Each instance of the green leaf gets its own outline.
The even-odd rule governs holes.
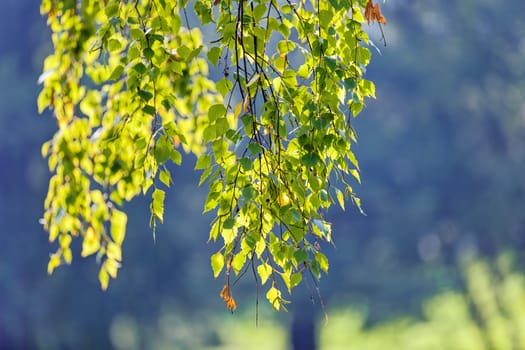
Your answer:
[[[361,102],[357,101],[354,100],[351,105],[351,107],[352,115],[355,117],[361,112],[363,108],[363,104]]]
[[[251,143],[248,147],[248,148],[253,156],[257,155],[261,153],[262,153],[262,147],[257,143]]]
[[[128,49],[128,53],[127,58],[129,62],[133,61],[134,60],[140,56],[140,51],[137,47],[137,45],[133,46],[132,46]]]
[[[337,188],[335,189],[336,193],[336,196],[339,204],[342,209],[345,210],[345,200],[343,192]]]
[[[162,224],[163,220],[164,208],[165,193],[164,191],[159,189],[155,189],[152,195],[152,202],[151,207],[152,213],[155,217],[159,219]]]
[[[292,289],[298,285],[302,280],[302,274],[299,272],[292,274],[290,279],[290,283],[291,289]]]
[[[361,202],[360,198],[356,197],[357,196],[352,196],[352,199],[355,204],[359,210],[361,214],[365,215],[365,213],[362,208],[361,203]]]
[[[217,252],[211,256],[211,266],[214,274],[214,278],[217,278],[222,270],[224,266],[225,261],[224,257],[221,252]]]
[[[328,273],[329,263],[327,258],[323,253],[319,252],[315,252],[315,258],[317,262],[318,262],[321,269],[326,273]]]
[[[102,291],[103,290],[107,290],[109,283],[109,276],[105,268],[105,266],[102,266],[99,271],[99,275],[98,276]]]
[[[217,91],[224,97],[229,94],[233,86],[233,83],[227,78],[223,78],[217,82],[216,85]]]
[[[271,275],[273,270],[272,269],[270,265],[266,263],[263,263],[257,267],[257,271],[261,279],[261,283],[263,286]]]
[[[103,267],[110,277],[114,278],[115,279],[116,278],[118,273],[119,263],[116,261],[110,258],[106,259],[103,265]]]
[[[37,100],[38,112],[41,113],[47,108],[50,107],[51,100],[49,92],[45,90],[44,90],[40,92],[40,93]]]
[[[119,40],[115,39],[110,39],[108,42],[108,50],[111,52],[115,52],[121,50],[122,46]]]
[[[145,105],[142,109],[143,112],[152,116],[155,116],[156,114],[156,110],[154,106],[150,105]]]
[[[240,252],[234,256],[233,260],[231,265],[236,275],[239,274],[239,273],[245,264],[246,262],[246,254],[242,253],[244,252]]]
[[[139,41],[144,43],[146,40],[144,33],[141,29],[137,28],[132,28],[130,31],[130,35],[131,39]]]
[[[237,229],[233,228],[234,229],[223,229],[221,233],[221,235],[224,241],[225,245],[226,245],[233,242],[237,236]]]
[[[154,51],[149,47],[148,47],[143,50],[143,51],[144,56],[149,60],[151,60],[152,59],[154,55]]]
[[[254,119],[253,115],[249,114],[245,114],[241,116],[241,120],[244,126],[246,134],[251,136],[253,133],[253,125]]]
[[[100,247],[100,239],[93,228],[93,227],[90,226],[86,231],[83,238],[81,255],[82,257],[86,257],[95,253],[99,251]]]
[[[249,201],[250,200],[257,197],[258,193],[258,191],[250,184],[249,184],[241,190],[241,192],[245,200]]]
[[[171,148],[170,151],[170,158],[174,164],[179,165],[181,165],[182,161],[182,156],[180,152],[173,148]]]
[[[141,75],[144,75],[147,71],[147,69],[145,65],[141,62],[138,62],[133,68],[135,71]]]
[[[170,187],[171,183],[171,173],[167,170],[161,170],[159,177],[160,181],[165,185],[168,187]]]
[[[159,164],[162,164],[166,162],[170,157],[171,153],[171,145],[167,142],[165,137],[160,137],[155,146],[154,151],[155,158]]]
[[[277,47],[277,52],[278,50],[279,54],[284,55],[291,51],[295,49],[295,45],[296,46],[294,42],[290,40],[282,40],[278,42]]]
[[[229,217],[224,221],[223,226],[224,229],[232,229],[234,227],[235,221],[233,218]]]
[[[319,161],[321,160],[319,156],[315,153],[307,153],[309,154],[305,154],[301,159],[302,163],[307,167],[312,167],[316,166]]]
[[[216,241],[219,235],[219,230],[220,228],[219,221],[216,221],[212,226],[210,230],[209,239],[210,240]]]
[[[194,168],[196,170],[206,169],[206,168],[210,167],[211,163],[211,156],[207,154],[202,154],[204,155],[200,155],[198,159]]]
[[[121,261],[122,259],[122,255],[121,246],[113,242],[109,242],[107,245],[106,250],[106,254],[108,258],[117,261]]]
[[[266,292],[266,297],[272,306],[276,311],[279,311],[281,307],[281,294],[280,290],[279,290],[273,286],[268,290],[267,294]]]
[[[208,52],[207,56],[209,61],[215,66],[217,66],[218,61],[222,52],[222,48],[218,47],[212,47]]]
[[[209,23],[213,20],[212,17],[211,3],[209,2],[204,2],[199,0],[195,2],[194,6],[195,12],[199,18],[201,22],[202,25]]]
[[[144,102],[147,102],[153,98],[153,94],[151,92],[144,90],[139,90],[137,93],[141,98]]]
[[[218,135],[225,135],[226,133],[229,129],[229,125],[227,119],[224,117],[219,117],[215,122],[215,127],[217,136]]]
[[[116,66],[110,75],[109,80],[116,80],[122,77],[122,75],[124,71],[124,67],[123,65],[120,65]]]
[[[361,181],[359,173],[356,169],[350,169],[349,171],[352,175],[358,182],[359,183],[361,183]]]
[[[298,265],[308,260],[308,254],[306,251],[302,250],[298,250],[294,252],[294,257]]]
[[[52,274],[56,267],[60,266],[61,259],[59,254],[52,254],[50,257],[47,267],[47,270],[48,274]]]
[[[257,21],[261,20],[268,10],[267,5],[266,3],[259,3],[254,9],[253,16],[254,14],[254,19]]]
[[[184,45],[181,45],[181,46],[177,48],[177,52],[184,61],[188,60],[188,59],[191,54],[192,50],[188,47]]]
[[[118,4],[111,4],[107,6],[106,5],[105,12],[106,16],[109,18],[114,16],[118,14],[119,7]]]
[[[244,171],[248,171],[252,170],[253,166],[253,163],[251,159],[244,157],[246,158],[241,158],[239,161]]]
[[[123,212],[117,209],[113,209],[111,213],[111,236],[114,242],[121,245],[125,237],[127,221],[127,215]]]
[[[304,64],[300,66],[297,72],[297,75],[302,78],[304,79],[308,78],[311,74],[312,70],[307,64]]]
[[[208,119],[209,121],[213,121],[219,118],[221,118],[225,116],[226,114],[226,109],[223,104],[216,104],[212,106],[211,106],[208,111]]]
[[[220,196],[220,192],[209,192],[207,198],[205,202],[203,213],[205,213],[216,208],[218,204],[218,199]]]
[[[217,137],[216,129],[215,124],[214,124],[206,127],[203,132],[203,140],[207,143],[216,139]]]

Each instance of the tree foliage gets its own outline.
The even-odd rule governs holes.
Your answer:
[[[351,185],[359,176],[359,165],[350,147],[357,137],[350,121],[363,109],[365,97],[374,97],[374,84],[363,77],[370,59],[369,38],[362,26],[368,20],[386,23],[377,6],[365,0],[298,1],[252,0],[179,1],[169,0],[42,0],[41,11],[47,15],[55,51],[44,61],[43,88],[38,99],[39,110],[51,109],[59,124],[55,136],[41,147],[52,171],[43,221],[51,242],[58,241],[58,250],[50,257],[48,272],[72,261],[71,241],[78,236],[82,241],[81,257],[95,254],[100,262],[99,279],[103,290],[116,276],[122,260],[122,244],[125,238],[127,218],[122,205],[141,194],[150,197],[152,230],[168,216],[164,207],[165,192],[173,184],[169,163],[181,164],[183,150],[197,156],[195,170],[202,170],[200,183],[209,186],[203,212],[215,213],[208,239],[220,242],[218,251],[210,257],[215,278],[224,272],[225,284],[220,295],[232,311],[237,308],[229,278],[252,271],[257,289],[264,285],[266,298],[276,310],[285,309],[284,291],[290,292],[304,277],[312,276],[314,284],[329,267],[327,258],[320,250],[320,242],[332,242],[331,224],[324,219],[325,211],[336,202],[343,208],[349,198],[360,208],[360,202]]]

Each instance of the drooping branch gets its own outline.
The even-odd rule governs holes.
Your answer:
[[[43,148],[53,174],[45,205],[44,224],[52,241],[59,240],[59,249],[51,257],[49,271],[72,260],[71,239],[80,235],[83,242],[82,256],[96,254],[102,263],[99,276],[103,289],[108,287],[109,277],[115,278],[122,259],[121,252],[127,217],[119,207],[140,194],[151,195],[151,227],[163,222],[165,190],[173,184],[167,163],[181,164],[181,148],[197,155],[196,170],[203,170],[200,183],[209,186],[203,210],[215,213],[208,238],[222,243],[210,261],[216,278],[225,270],[225,283],[220,295],[232,312],[237,306],[230,277],[233,273],[239,280],[250,267],[255,277],[256,294],[266,285],[266,298],[276,310],[285,310],[284,290],[290,293],[305,277],[311,278],[316,289],[322,272],[328,272],[328,261],[319,242],[332,243],[331,224],[324,219],[325,213],[335,202],[344,208],[345,199],[351,199],[360,207],[349,178],[359,181],[359,166],[350,146],[357,139],[350,121],[363,109],[365,97],[374,97],[374,84],[364,78],[364,68],[369,62],[368,36],[361,26],[367,21],[386,22],[379,9],[364,0],[304,1],[230,0],[179,2],[173,0],[95,1],[43,0],[42,7],[53,33],[55,53],[46,60],[39,109],[52,108],[58,122],[58,132]],[[217,39],[209,44],[198,28],[207,24],[215,25]],[[223,77],[214,82],[208,78],[209,64],[222,68]],[[197,25],[190,26],[191,9],[198,19]]]

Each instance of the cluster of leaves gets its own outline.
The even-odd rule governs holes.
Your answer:
[[[285,310],[282,290],[290,292],[306,275],[311,276],[316,286],[322,271],[328,272],[328,260],[320,250],[320,241],[332,242],[331,226],[322,215],[334,202],[343,207],[349,197],[360,209],[360,203],[351,186],[349,177],[359,180],[358,163],[350,147],[357,138],[350,121],[363,109],[365,97],[374,97],[374,84],[363,78],[370,56],[367,34],[362,29],[367,0],[300,1],[248,0],[187,1],[163,0],[43,0],[41,10],[47,15],[55,50],[46,60],[41,78],[43,89],[38,100],[39,110],[52,109],[58,122],[58,132],[41,148],[52,172],[43,221],[51,242],[58,239],[59,248],[50,258],[48,272],[72,260],[71,243],[73,237],[82,237],[82,257],[96,254],[101,264],[99,279],[103,289],[108,288],[109,278],[115,278],[122,259],[121,246],[125,236],[126,214],[118,208],[136,196],[151,193],[151,226],[163,221],[165,189],[173,183],[167,162],[182,163],[180,148],[197,156],[195,169],[203,170],[200,182],[210,186],[203,212],[214,211],[209,238],[214,241],[221,240],[222,246],[210,259],[215,278],[225,271],[225,285],[221,294],[229,309],[234,310],[237,305],[231,294],[230,277],[231,270],[238,278],[251,268],[256,286],[269,284],[266,297],[276,310]],[[199,28],[191,28],[188,13],[192,8],[201,27],[212,23],[216,37],[206,44]],[[214,83],[208,76],[209,62],[222,71],[223,77]]]

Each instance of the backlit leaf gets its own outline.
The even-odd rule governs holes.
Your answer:
[[[152,213],[155,217],[159,219],[161,223],[163,222],[164,206],[165,193],[164,191],[159,189],[155,189],[152,195],[152,202],[151,207]]]
[[[211,256],[211,263],[212,269],[214,273],[214,278],[217,278],[222,270],[225,262],[224,257],[221,253],[222,252],[217,252]]]
[[[204,154],[198,157],[195,167],[193,168],[196,170],[198,170],[205,169],[209,167],[211,163],[211,156],[206,154]]]
[[[86,231],[83,241],[82,246],[82,250],[81,255],[82,257],[86,257],[95,253],[99,251],[100,245],[100,240],[94,229],[90,226]]]
[[[116,209],[113,209],[111,213],[111,234],[113,241],[119,245],[121,245],[125,237],[127,220],[127,215],[123,212]]]
[[[324,220],[330,207],[337,202],[344,210],[345,198],[351,198],[360,211],[361,204],[348,182],[360,183],[359,165],[350,147],[358,140],[348,115],[356,117],[376,92],[373,82],[364,78],[373,45],[362,23],[378,21],[381,34],[386,21],[378,5],[370,0],[354,1],[330,0],[313,4],[283,1],[229,2],[224,0],[138,1],[85,1],[77,8],[77,2],[43,0],[42,9],[48,16],[54,51],[43,63],[43,72],[38,81],[43,87],[37,101],[40,112],[48,108],[57,122],[56,133],[41,148],[51,173],[42,222],[58,250],[49,259],[48,272],[73,260],[74,238],[80,236],[82,257],[97,254],[101,287],[107,290],[110,279],[118,277],[128,218],[122,209],[126,202],[151,191],[150,222],[153,232],[164,219],[165,190],[177,179],[167,163],[181,164],[183,151],[196,156],[195,170],[203,170],[198,183],[209,183],[204,209],[212,220],[208,239],[221,245],[219,252],[212,255],[211,264],[215,278],[225,268],[226,274],[221,296],[230,312],[238,307],[232,293],[237,281],[229,281],[234,273],[239,279],[254,266],[262,284],[273,281],[265,296],[276,310],[286,310],[280,289],[284,287],[291,293],[306,274],[315,279],[328,270],[328,259],[320,251],[320,243],[331,242],[331,224]],[[192,19],[187,24],[186,11]]]
[[[109,275],[105,268],[105,266],[102,266],[99,271],[99,275],[98,276],[100,285],[102,290],[107,290],[109,283]]]
[[[55,268],[59,266],[60,266],[60,256],[57,254],[52,254],[49,259],[48,265],[47,266],[47,270],[48,274],[52,274]]]
[[[274,309],[278,311],[281,307],[281,293],[278,289],[273,286],[268,290],[267,294],[266,292],[266,297]]]
[[[257,271],[261,279],[261,284],[264,285],[272,273],[272,269],[270,265],[266,263],[263,263],[257,267]]]

